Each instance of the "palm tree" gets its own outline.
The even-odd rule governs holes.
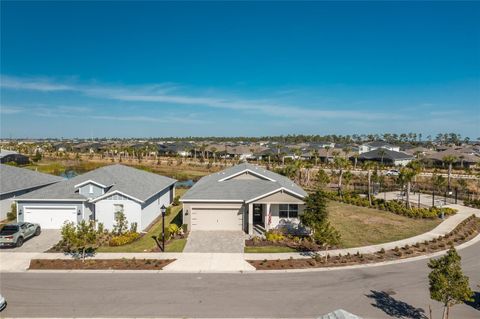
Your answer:
[[[379,149],[378,153],[381,157],[381,164],[383,167],[384,163],[384,158],[386,154],[386,150],[382,148],[383,149]]]
[[[353,175],[348,169],[343,175],[343,180],[345,185],[345,189],[348,191],[350,183],[351,183],[353,176]]]
[[[346,160],[347,158],[348,160],[348,156],[352,149],[350,146],[346,146],[341,150],[344,152]]]
[[[319,154],[317,149],[313,149],[312,151],[311,149],[311,154],[314,158],[315,162],[314,161],[316,167],[318,164],[318,156]]]
[[[211,150],[211,151],[213,154],[213,161],[215,164],[216,160],[216,155],[217,149],[216,147],[212,147]]]
[[[334,162],[334,164],[335,168],[339,170],[338,190],[338,194],[342,197],[342,181],[344,170],[348,165],[349,161],[342,157],[335,157]]]
[[[328,161],[329,151],[331,147],[330,146],[326,146],[324,147],[326,151],[326,155],[325,162],[328,163]]]
[[[457,159],[455,156],[451,155],[446,155],[448,156],[444,156],[442,160],[444,164],[447,164],[448,166],[448,191],[450,191],[451,183],[451,175],[453,163],[455,163]]]
[[[413,169],[407,168],[402,168],[398,177],[398,181],[402,187],[406,184],[406,206],[409,210],[411,207],[409,199],[409,198],[411,186],[411,183],[416,173]]]
[[[375,163],[369,161],[365,161],[363,165],[363,169],[367,170],[368,189],[368,196],[369,204],[372,205],[372,201],[371,190],[372,189],[371,184],[371,170],[375,167]]]

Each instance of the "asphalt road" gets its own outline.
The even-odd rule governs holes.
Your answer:
[[[314,317],[341,308],[367,318],[421,318],[428,313],[428,305],[432,306],[435,318],[440,318],[441,305],[429,299],[426,260],[415,262],[351,270],[339,270],[324,272],[270,274],[143,274],[119,273],[114,274],[56,273],[18,273],[0,274],[1,292],[8,299],[9,305],[1,315],[11,317],[273,317]],[[470,278],[472,288],[480,283],[480,242],[461,251],[464,271]],[[480,318],[480,310],[468,305],[456,305],[451,313],[451,318],[461,319]],[[480,288],[476,288],[478,301]]]

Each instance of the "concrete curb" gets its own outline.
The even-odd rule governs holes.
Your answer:
[[[447,249],[437,252],[424,255],[383,262],[364,264],[344,266],[332,267],[311,268],[299,269],[272,270],[258,270],[254,273],[290,273],[313,272],[331,271],[338,270],[344,270],[365,268],[378,267],[399,264],[417,261],[425,259],[429,259],[443,255],[449,250]],[[480,242],[480,234],[475,237],[469,241],[455,247],[457,251],[464,249],[479,242]]]

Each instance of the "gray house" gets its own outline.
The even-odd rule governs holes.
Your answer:
[[[304,208],[304,199],[307,194],[302,188],[286,177],[252,164],[244,163],[210,175],[202,178],[182,197],[184,223],[188,225],[190,230],[216,230],[243,231],[252,235],[255,229],[267,230],[283,224],[297,224]]]
[[[12,203],[13,203],[16,197],[63,180],[63,178],[30,170],[28,169],[20,168],[8,165],[0,164],[0,220],[6,219],[6,215],[10,211]]]
[[[44,229],[60,229],[65,221],[77,223],[83,220],[94,220],[99,223],[103,223],[106,229],[112,229],[115,222],[115,214],[123,211],[129,223],[136,223],[139,230],[145,230],[160,214],[161,205],[167,206],[171,204],[175,195],[174,184],[176,180],[145,171],[122,165],[112,165],[103,167],[50,186],[38,190],[16,198],[18,220],[40,224]]]

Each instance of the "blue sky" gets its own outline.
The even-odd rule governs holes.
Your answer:
[[[263,3],[243,2],[180,3],[144,2],[11,2],[1,1],[1,109],[1,137],[110,137],[191,136],[249,136],[289,134],[344,134],[417,132],[426,135],[454,131],[473,138],[480,137],[480,2],[409,2]]]

